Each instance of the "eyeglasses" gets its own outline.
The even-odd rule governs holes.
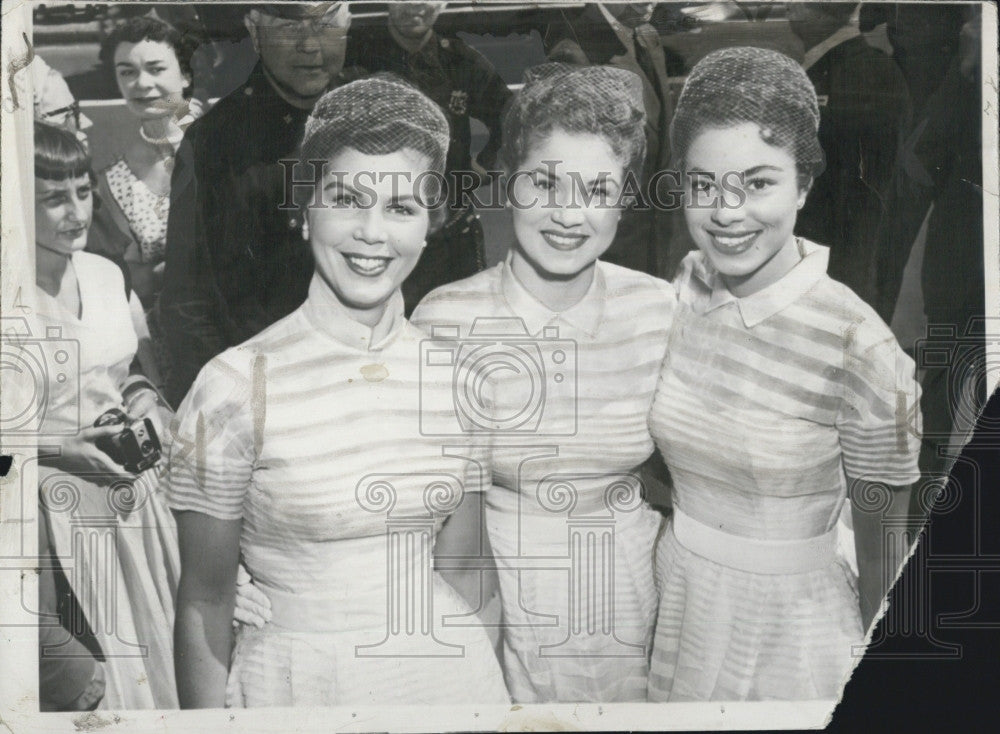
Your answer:
[[[74,101],[70,105],[43,113],[40,116],[41,120],[49,124],[60,127],[67,127],[72,118],[73,124],[73,131],[79,130],[80,126],[80,106],[78,101]]]

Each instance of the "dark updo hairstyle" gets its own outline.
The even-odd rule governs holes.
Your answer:
[[[367,155],[385,155],[407,148],[428,157],[428,170],[440,175],[438,179],[429,178],[427,183],[440,183],[444,175],[446,158],[450,140],[450,130],[447,117],[438,105],[412,84],[392,74],[379,73],[336,88],[326,93],[318,100],[306,122],[299,158],[303,161],[318,160],[329,161],[344,148],[353,148]],[[448,214],[442,207],[431,207],[431,229],[439,228]],[[435,200],[441,191],[432,191],[428,199]]]
[[[185,99],[190,97],[194,87],[191,60],[200,40],[196,34],[181,30],[152,15],[133,16],[114,28],[101,44],[100,60],[113,69],[115,52],[121,43],[138,43],[146,40],[164,43],[170,46],[176,55],[181,72],[193,82],[183,92]]]
[[[514,97],[503,119],[500,156],[506,169],[513,171],[523,162],[533,144],[556,129],[575,134],[591,134],[604,139],[621,162],[627,174],[641,175],[646,150],[645,121],[641,81],[637,75],[626,70],[605,66],[577,66],[551,61],[526,71],[524,85]]]
[[[96,177],[93,171],[90,154],[85,146],[72,132],[37,120],[34,124],[34,174],[36,178],[59,181],[86,176],[96,185]]]
[[[677,104],[670,130],[672,149],[676,167],[685,168],[685,158],[693,140],[704,130],[724,128],[746,123],[756,124],[760,129],[761,138],[770,145],[788,150],[795,160],[800,188],[805,189],[824,171],[825,161],[818,137],[820,115],[815,89],[801,65],[780,52],[754,47],[734,47],[711,52],[695,65],[687,79]]]

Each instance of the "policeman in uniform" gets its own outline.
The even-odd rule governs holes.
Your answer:
[[[159,321],[172,356],[166,396],[176,407],[204,364],[227,348],[238,345],[296,309],[304,301],[314,268],[310,249],[302,239],[300,217],[295,206],[286,207],[286,167],[278,161],[294,159],[312,105],[327,90],[345,82],[343,67],[350,16],[346,3],[317,3],[254,5],[244,20],[260,59],[247,80],[188,128],[178,152],[171,184],[164,285],[159,304]]]
[[[444,226],[428,237],[428,244],[416,268],[402,286],[407,316],[426,293],[441,285],[472,275],[485,267],[483,228],[470,203],[461,201],[461,178],[479,183],[487,169],[494,169],[500,144],[501,116],[510,94],[506,84],[487,60],[457,37],[445,37],[436,33],[433,27],[445,3],[389,3],[387,23],[378,23],[365,27],[356,24],[350,33],[347,67],[358,66],[370,72],[390,72],[410,82],[438,104],[449,118],[451,137],[446,164],[446,176],[451,200]],[[489,140],[475,160],[471,154],[471,118],[476,118],[490,130]]]

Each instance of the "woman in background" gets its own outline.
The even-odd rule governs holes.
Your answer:
[[[622,69],[545,64],[531,71],[504,119],[501,155],[508,177],[515,240],[505,263],[431,292],[414,312],[413,323],[436,336],[449,332],[474,348],[504,320],[499,339],[512,345],[477,362],[499,379],[482,404],[455,405],[465,421],[483,419],[478,429],[493,433],[493,485],[486,497],[486,527],[499,569],[505,678],[516,702],[612,702],[645,700],[649,656],[656,603],[650,559],[661,516],[645,502],[638,469],[654,450],[647,419],[666,346],[676,296],[668,282],[599,260],[613,242],[626,200],[626,181],[640,172],[646,146],[640,78]],[[536,345],[544,384],[528,384],[518,367]],[[457,391],[472,396],[481,373],[457,374]],[[551,559],[552,568],[538,568],[540,558]]]
[[[35,126],[35,242],[37,317],[44,329],[55,329],[70,348],[61,361],[57,353],[46,376],[44,414],[40,433],[59,450],[39,456],[39,492],[42,551],[64,565],[61,572],[44,572],[40,581],[41,600],[89,629],[76,633],[72,660],[59,660],[68,650],[57,646],[42,657],[42,699],[54,708],[110,708],[173,708],[178,704],[172,671],[171,631],[179,566],[174,522],[160,495],[156,466],[137,475],[125,470],[99,444],[123,430],[123,425],[93,427],[96,419],[110,409],[118,409],[133,419],[149,418],[162,438],[171,414],[150,384],[129,374],[138,343],[120,269],[102,256],[84,252],[94,205],[94,178],[87,150],[73,133],[38,122]],[[81,684],[75,698],[61,688]],[[87,657],[99,662],[84,671]],[[18,394],[31,395],[33,386]]]
[[[827,276],[828,249],[793,235],[796,217],[824,163],[817,136],[819,112],[815,90],[799,64],[780,53],[754,48],[730,48],[707,55],[688,76],[672,125],[672,148],[686,176],[688,228],[699,249],[687,256],[675,284],[680,301],[649,424],[673,478],[673,516],[657,550],[656,571],[660,602],[649,682],[650,701],[837,699],[869,625],[886,591],[880,510],[906,508],[910,486],[917,478],[919,408],[913,361],[901,350],[888,326],[852,291]],[[836,524],[848,495],[852,504],[859,577],[838,554]]]
[[[112,66],[117,84],[129,112],[138,121],[138,136],[115,162],[99,173],[100,196],[109,208],[109,215],[100,219],[90,235],[98,241],[102,252],[112,249],[124,259],[129,267],[131,286],[138,296],[145,312],[160,373],[148,377],[161,386],[165,380],[166,354],[159,340],[154,308],[162,285],[171,179],[175,155],[187,125],[200,113],[201,107],[190,98],[193,85],[191,58],[194,49],[193,39],[152,15],[142,15],[131,18],[113,30],[103,44],[102,54]]]

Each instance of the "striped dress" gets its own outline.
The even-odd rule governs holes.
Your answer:
[[[230,668],[227,706],[502,703],[509,700],[490,640],[464,601],[431,567],[434,536],[466,492],[483,489],[484,450],[466,441],[457,446],[419,432],[419,411],[451,410],[450,380],[420,380],[419,358],[423,335],[403,318],[402,297],[395,294],[382,320],[371,330],[352,320],[323,281],[314,276],[305,305],[245,343],[221,354],[204,367],[178,413],[179,423],[169,465],[170,505],[176,510],[189,510],[226,520],[242,520],[241,551],[248,570],[272,603],[272,620],[261,629],[244,628],[237,639]]]
[[[495,378],[483,400],[482,413],[493,411],[493,485],[487,495],[487,532],[499,569],[503,619],[504,673],[512,698],[518,702],[608,702],[645,700],[649,655],[656,602],[652,573],[652,551],[662,517],[642,499],[637,469],[654,450],[647,422],[676,300],[671,285],[650,276],[598,261],[592,285],[582,301],[561,314],[550,311],[522,287],[506,263],[430,293],[415,311],[412,322],[427,331],[461,340],[456,360],[457,394],[462,411],[474,413],[476,405],[461,401],[467,386],[475,396],[476,377],[489,373]],[[461,373],[463,357],[474,369]]]
[[[846,477],[905,486],[918,479],[919,411],[913,361],[900,349],[888,327],[851,290],[827,277],[828,248],[799,240],[801,260],[782,280],[746,298],[734,298],[700,252],[688,255],[676,282],[680,304],[650,419],[652,433],[670,469],[674,484],[674,516],[657,548],[656,567],[660,603],[649,682],[651,701],[801,699],[837,699],[855,660],[851,648],[863,641],[856,578],[836,551],[835,525],[846,497]]]

